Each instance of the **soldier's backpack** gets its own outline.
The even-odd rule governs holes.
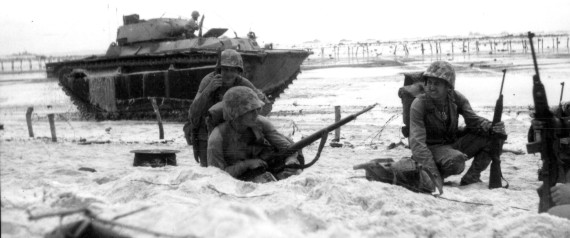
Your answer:
[[[425,93],[425,83],[423,79],[423,72],[411,72],[407,73],[404,73],[404,86],[400,88],[397,95],[401,98],[402,104],[403,121],[405,125],[401,129],[402,134],[407,138],[409,137],[410,129],[410,111],[411,105],[415,98],[421,94]],[[468,132],[464,127],[459,127],[457,133],[458,136],[461,136]],[[454,93],[455,98],[455,102],[459,101],[458,100],[457,94]],[[458,113],[461,113],[460,108],[458,108]]]
[[[409,137],[410,129],[410,111],[411,105],[414,99],[419,95],[425,92],[424,87],[423,72],[413,72],[409,73],[404,73],[404,86],[399,89],[398,95],[401,99],[402,103],[403,115],[403,121],[405,125],[401,129],[402,133],[406,138]]]

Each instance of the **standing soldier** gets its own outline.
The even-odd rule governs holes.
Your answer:
[[[244,86],[253,89],[261,100],[265,101],[266,99],[263,93],[255,88],[255,86],[247,79],[239,75],[244,72],[242,58],[238,52],[232,49],[226,49],[221,54],[220,66],[221,68],[221,74],[213,72],[205,76],[200,83],[198,91],[190,107],[189,113],[189,117],[191,125],[191,131],[190,135],[194,152],[194,156],[203,168],[207,166],[207,151],[208,131],[205,123],[209,108],[222,100],[223,96],[228,89],[237,86]]]
[[[197,29],[198,31],[200,27],[197,21],[198,21],[198,18],[200,15],[198,11],[193,11],[191,15],[192,18],[189,21],[185,26],[186,32],[186,38],[192,38],[196,37],[195,33],[194,33]]]

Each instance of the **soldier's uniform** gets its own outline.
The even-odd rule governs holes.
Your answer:
[[[200,15],[198,11],[193,11],[192,13],[192,17],[189,21],[185,26],[186,33],[186,38],[192,38],[196,37],[195,33],[194,32],[200,28],[198,22],[197,24],[197,20]]]
[[[247,79],[239,75],[235,80],[234,84],[229,86],[222,86],[211,92],[206,91],[205,89],[214,79],[217,73],[213,72],[204,77],[201,82],[197,93],[190,107],[189,112],[192,133],[191,134],[193,147],[194,145],[195,158],[199,158],[200,166],[207,167],[207,151],[208,131],[205,123],[209,108],[221,101],[227,90],[236,86],[244,86],[253,89],[261,99],[265,99],[264,95],[261,91],[257,90],[253,84]],[[221,64],[222,66],[239,68],[243,73],[243,62],[240,55],[234,50],[228,50],[223,50],[222,55]]]
[[[259,115],[255,127],[251,127],[244,133],[238,133],[229,122],[225,122],[217,126],[212,132],[209,138],[208,145],[208,166],[212,166],[217,167],[227,172],[234,177],[238,177],[248,169],[244,162],[249,159],[256,158],[264,159],[271,155],[275,150],[283,150],[292,144],[290,140],[276,130],[267,118]],[[287,159],[291,161],[297,161],[297,152]]]
[[[465,168],[465,161],[474,157],[474,161],[468,171],[461,180],[462,186],[480,181],[480,173],[487,168],[491,161],[490,149],[494,139],[487,135],[491,125],[490,121],[475,114],[466,98],[460,93],[454,90],[455,74],[453,67],[447,62],[439,61],[431,64],[423,75],[427,83],[427,77],[441,79],[445,82],[447,91],[446,98],[438,99],[440,107],[436,106],[436,100],[425,94],[418,95],[411,104],[410,113],[410,130],[409,141],[412,152],[412,158],[404,158],[386,167],[380,166],[367,172],[374,172],[377,180],[394,183],[401,185],[415,191],[430,192],[442,187],[444,178],[462,173]],[[466,134],[460,135],[458,128],[459,115],[462,115],[466,124]]]
[[[256,159],[268,160],[275,151],[279,151],[287,149],[293,142],[281,134],[276,130],[269,120],[261,116],[257,116],[254,125],[249,126],[240,130],[236,127],[242,126],[235,120],[239,117],[253,110],[259,110],[264,104],[255,93],[253,90],[247,87],[239,86],[231,88],[224,96],[223,103],[223,116],[226,121],[213,129],[209,138],[207,152],[208,165],[217,167],[227,172],[234,177],[238,178],[250,168],[248,161]],[[298,153],[294,153],[285,160],[285,164],[299,164]]]

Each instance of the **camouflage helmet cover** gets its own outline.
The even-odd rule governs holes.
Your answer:
[[[224,95],[223,98],[223,116],[224,120],[228,121],[232,121],[241,116],[252,110],[258,109],[264,106],[264,102],[260,100],[255,92],[251,88],[243,86],[238,86],[230,88]]]
[[[192,11],[191,15],[192,17],[196,17],[196,18],[200,16],[199,12],[197,11]]]
[[[232,67],[239,68],[243,73],[243,61],[241,56],[236,50],[232,49],[225,49],[221,54],[221,66]]]
[[[456,79],[455,72],[453,67],[450,63],[443,61],[435,61],[437,62],[433,62],[423,74],[424,80],[427,80],[428,77],[430,77],[442,79],[448,83],[453,90],[455,83],[455,77]]]

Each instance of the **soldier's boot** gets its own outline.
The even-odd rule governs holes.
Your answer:
[[[482,182],[481,178],[480,180],[480,175],[482,171],[483,171],[488,167],[491,162],[491,155],[490,157],[488,150],[484,150],[475,156],[475,157],[470,167],[467,172],[462,178],[460,184],[460,186],[464,186],[476,183]]]

